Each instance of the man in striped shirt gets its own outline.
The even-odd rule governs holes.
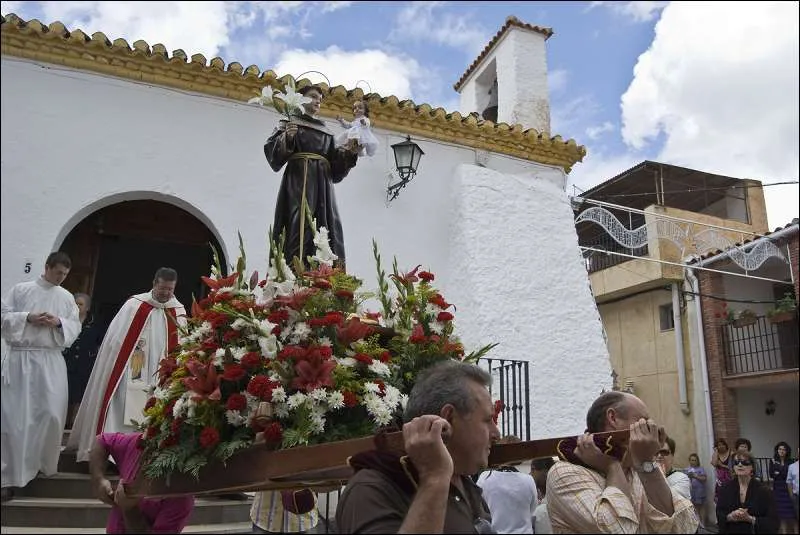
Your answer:
[[[251,518],[254,533],[295,533],[316,532],[315,528],[319,522],[319,513],[316,505],[308,512],[301,514],[292,513],[284,508],[281,491],[273,490],[257,492],[251,508]]]
[[[587,415],[587,431],[578,441],[575,453],[584,465],[558,461],[548,473],[547,490],[548,510],[554,533],[695,533],[699,522],[691,501],[672,491],[663,474],[651,461],[666,439],[665,430],[649,418],[647,406],[637,396],[614,391],[603,394],[594,402]],[[630,436],[627,453],[622,462],[603,454],[593,441],[591,433],[621,430],[630,429]]]

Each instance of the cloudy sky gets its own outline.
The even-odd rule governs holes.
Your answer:
[[[647,159],[768,183],[795,182],[765,188],[771,228],[783,225],[798,215],[798,182],[800,152],[798,51],[800,47],[797,2],[294,2],[59,2],[0,2],[0,11],[48,23],[59,20],[70,29],[104,32],[109,38],[142,39],[151,44],[162,43],[170,50],[181,48],[189,55],[198,53],[295,76],[310,70],[323,71],[334,85],[358,87],[457,111],[459,99],[452,86],[510,14],[530,23],[554,28],[555,34],[547,43],[553,132],[587,146],[588,156],[571,172],[569,193],[591,187]]]

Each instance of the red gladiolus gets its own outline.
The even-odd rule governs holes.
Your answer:
[[[186,363],[186,367],[193,376],[184,378],[182,381],[187,388],[196,394],[194,400],[208,399],[216,401],[220,399],[221,395],[219,387],[219,379],[213,362],[204,364],[196,360],[191,360]]]
[[[368,311],[364,313],[364,314],[367,318],[372,320],[377,321],[381,318],[381,313],[379,312],[370,312]]]
[[[353,318],[346,323],[343,327],[336,326],[337,336],[342,345],[348,346],[353,342],[366,338],[374,332],[374,329],[368,325],[360,322],[357,318]]]
[[[313,284],[314,287],[322,289],[330,289],[332,285],[331,284],[328,280],[324,279],[316,279]]]
[[[423,343],[427,340],[423,330],[422,326],[419,324],[415,325],[409,338],[409,343]]]
[[[437,321],[444,322],[448,322],[453,320],[454,316],[450,312],[442,311],[437,316]]]
[[[380,361],[383,363],[387,363],[391,361],[391,353],[388,351],[384,351],[379,357]]]
[[[418,282],[419,278],[417,275],[417,271],[420,269],[421,265],[419,265],[408,273],[397,275],[392,274],[391,277],[405,285],[408,285],[414,282]]]
[[[355,393],[349,391],[345,391],[341,394],[343,394],[344,401],[344,405],[349,408],[355,407],[358,403],[358,399]]]
[[[442,296],[438,292],[432,296],[428,298],[428,302],[432,303],[436,305],[441,309],[445,309],[451,306],[451,304],[447,303]]]
[[[293,380],[292,387],[309,392],[321,387],[333,387],[332,371],[336,368],[336,361],[319,358],[298,361],[294,368],[297,375]]]
[[[158,384],[163,387],[166,381],[169,380],[173,372],[178,369],[177,360],[173,357],[168,357],[161,360],[159,364],[158,372],[159,380]]]
[[[202,448],[211,448],[218,444],[220,439],[219,432],[215,428],[211,427],[205,427],[202,431],[199,438],[199,443]]]
[[[235,393],[228,398],[226,405],[226,410],[235,410],[240,411],[246,408],[247,402],[245,396],[241,394]]]
[[[241,365],[237,364],[229,364],[225,365],[223,374],[222,379],[229,381],[237,381],[241,379],[245,376],[245,370]]]
[[[281,425],[277,422],[272,422],[264,429],[264,438],[267,443],[276,443],[282,440],[283,433]]]
[[[271,313],[267,316],[268,321],[274,324],[278,324],[284,321],[288,320],[289,316],[288,310],[284,309],[279,310]]]
[[[434,280],[434,274],[431,273],[426,271],[420,271],[418,275],[420,279],[424,281],[429,282]]]
[[[313,295],[319,291],[314,288],[306,288],[304,289],[294,291],[291,296],[281,296],[276,298],[275,302],[282,305],[288,306],[288,307],[298,311],[302,309],[308,299]]]
[[[228,287],[235,286],[237,280],[239,276],[239,273],[234,273],[228,277],[220,279],[213,279],[208,277],[202,276],[201,279],[211,290],[217,290],[224,287]]]
[[[144,410],[147,410],[151,408],[155,405],[157,401],[155,397],[150,397],[147,401],[145,405]]]
[[[503,401],[501,400],[496,400],[494,404],[494,410],[493,421],[495,425],[497,424],[500,413],[505,409],[505,405]]]

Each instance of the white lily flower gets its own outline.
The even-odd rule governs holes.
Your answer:
[[[248,100],[248,104],[258,104],[262,106],[273,106],[273,97],[274,91],[271,86],[267,85],[262,90],[260,96],[254,97]]]
[[[283,101],[286,104],[287,114],[302,115],[304,112],[303,105],[311,102],[311,98],[305,96],[295,91],[293,84],[287,84],[285,93],[278,92],[273,95]]]

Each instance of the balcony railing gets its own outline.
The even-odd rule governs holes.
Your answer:
[[[798,327],[796,319],[779,323],[772,323],[767,317],[761,316],[756,318],[755,323],[737,328],[734,324],[726,324],[721,326],[723,346],[725,355],[726,373],[730,376],[750,373],[798,368]]]
[[[604,234],[600,236],[586,241],[581,240],[579,245],[605,251],[623,253],[629,255],[643,257],[648,255],[648,246],[645,245],[639,248],[628,248],[624,247],[615,240],[609,234]],[[632,260],[628,257],[594,251],[584,251],[583,255],[588,272],[592,273]]]

